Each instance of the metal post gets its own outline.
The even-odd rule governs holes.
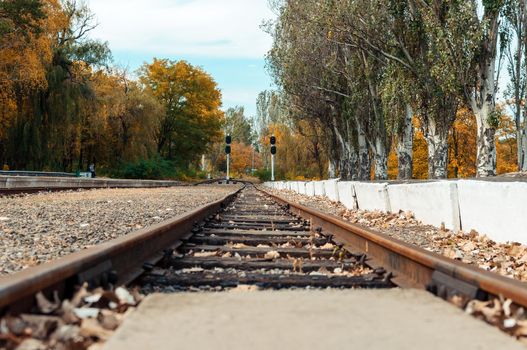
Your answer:
[[[251,164],[251,176],[254,176],[254,145],[253,147],[253,160]]]
[[[271,181],[275,181],[274,170],[274,155],[271,155]]]
[[[226,180],[229,181],[230,179],[229,173],[230,167],[230,154],[227,154],[227,173]]]

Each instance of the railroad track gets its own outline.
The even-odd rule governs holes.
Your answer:
[[[445,299],[460,297],[467,301],[474,299],[486,300],[498,296],[511,299],[516,306],[527,307],[527,289],[523,283],[449,259],[301,205],[292,203],[244,182],[243,186],[224,198],[162,223],[65,257],[0,279],[0,309],[3,315],[38,311],[35,297],[40,291],[51,300],[54,293],[60,299],[71,298],[81,284],[86,283],[93,287],[111,288],[118,285],[140,286],[146,292],[158,291],[221,290],[250,285],[260,288],[377,288],[410,287],[425,289]]]
[[[140,281],[149,290],[179,290],[212,289],[217,290],[245,285],[254,285],[261,288],[360,288],[388,288],[393,286],[383,268],[371,269],[365,265],[365,254],[354,255],[332,240],[332,236],[312,229],[309,222],[290,213],[286,205],[280,205],[251,185],[243,190],[233,202],[219,214],[208,216],[205,222],[194,228],[193,235],[183,241],[173,254],[166,256],[158,267],[147,273]]]

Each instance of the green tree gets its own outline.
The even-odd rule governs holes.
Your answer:
[[[146,63],[139,71],[140,81],[145,87],[164,107],[164,114],[158,126],[156,134],[157,152],[162,156],[183,166],[188,166],[207,150],[213,141],[217,140],[221,135],[221,126],[224,120],[224,113],[220,110],[221,104],[221,94],[213,78],[201,69],[183,61],[172,61],[165,59],[154,59],[153,63]]]
[[[233,140],[243,143],[246,145],[252,145],[255,141],[255,134],[253,130],[252,122],[249,118],[245,116],[243,107],[237,106],[233,108],[228,108],[225,113],[225,124],[224,129],[226,135],[231,135]]]

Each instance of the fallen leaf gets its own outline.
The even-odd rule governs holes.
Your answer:
[[[280,258],[280,253],[274,250],[270,251],[268,251],[264,256],[265,259],[276,259]]]

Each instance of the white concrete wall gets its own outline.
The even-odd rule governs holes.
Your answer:
[[[0,188],[7,188],[11,189],[16,188],[59,188],[80,187],[87,188],[92,187],[96,188],[107,187],[166,187],[181,184],[180,182],[174,181],[143,180],[123,179],[105,179],[97,178],[93,179],[89,178],[65,177],[15,176],[0,176]]]
[[[358,205],[358,209],[363,210],[380,210],[384,212],[390,212],[391,210],[390,202],[387,189],[389,183],[375,183],[355,182],[353,184]]]
[[[326,196],[334,201],[336,197],[345,206],[350,209],[373,210],[380,210],[384,212],[396,212],[400,210],[413,212],[416,218],[426,224],[440,226],[443,222],[446,228],[456,231],[460,229],[468,233],[472,228],[481,234],[485,234],[495,241],[502,242],[512,241],[527,244],[527,182],[505,182],[466,180],[452,181],[437,181],[401,184],[327,180],[325,181],[297,182],[284,182],[277,184],[282,188],[291,188],[309,196]]]
[[[291,190],[297,193],[299,193],[299,183],[298,181],[294,181],[293,183],[292,181],[292,185]]]
[[[325,195],[324,182],[322,181],[315,181],[314,183],[315,191],[315,195],[318,196],[323,196]]]
[[[338,179],[330,179],[332,180],[327,180],[323,181],[324,185],[324,188],[325,196],[331,200],[334,201],[338,202],[339,200],[339,195],[338,188],[337,183],[338,185]]]
[[[353,183],[355,182],[347,181],[339,181],[337,184],[339,197],[339,201],[347,208],[353,210],[358,208],[355,196],[355,193]]]
[[[306,183],[302,181],[303,182],[299,182],[299,193],[305,195],[306,195]]]
[[[458,180],[459,204],[462,228],[466,232],[474,229],[480,233],[486,234],[492,239],[499,242],[514,241],[527,244],[527,183],[521,182],[491,182],[471,180]]]
[[[305,194],[309,196],[314,196],[315,194],[315,184],[312,180],[311,182],[307,182],[305,185],[306,191],[305,189]]]
[[[428,224],[439,226],[444,223],[446,228],[456,231],[461,230],[460,221],[457,186],[456,183],[451,181],[441,181],[439,182],[416,183],[406,184],[394,184],[387,187],[390,204],[392,212],[405,211],[410,211],[414,213],[416,219]]]

